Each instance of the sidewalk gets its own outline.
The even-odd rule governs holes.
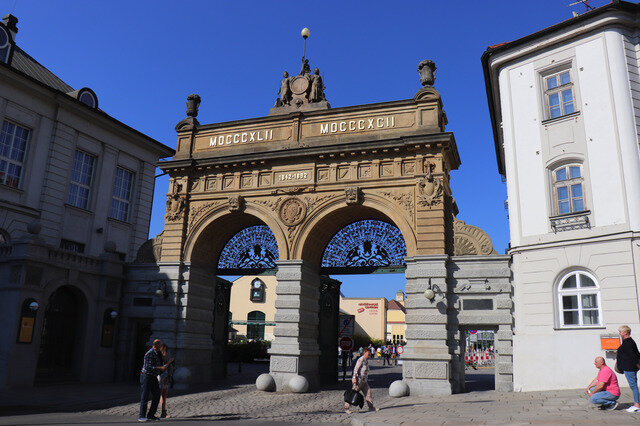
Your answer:
[[[229,368],[229,380],[180,394],[171,389],[168,406],[172,418],[162,421],[166,423],[201,423],[216,422],[271,424],[283,423],[308,424],[443,424],[604,424],[628,425],[640,424],[640,413],[629,413],[625,411],[632,401],[630,390],[624,386],[618,409],[614,411],[600,411],[589,404],[583,390],[516,393],[504,393],[493,391],[478,391],[448,396],[392,398],[388,396],[388,385],[402,374],[400,367],[384,367],[373,364],[370,375],[373,397],[379,412],[346,414],[343,409],[343,392],[349,381],[339,383],[315,393],[298,394],[269,393],[257,391],[254,384],[255,377],[266,367],[252,364],[244,366],[242,372]],[[101,385],[70,384],[0,391],[0,424],[135,424],[137,419],[139,390],[135,383]],[[476,379],[474,389],[487,389],[485,379],[491,377],[491,371],[473,372],[468,377]]]
[[[612,411],[603,411],[589,403],[583,389],[540,392],[504,393],[493,391],[476,392],[439,397],[410,397],[394,399],[386,398],[380,405],[380,411],[353,415],[351,425],[398,424],[438,424],[442,425],[487,424],[495,425],[506,424],[599,424],[634,425],[640,424],[640,412],[630,413],[625,411],[633,402],[631,391],[627,388],[622,390],[617,409]]]

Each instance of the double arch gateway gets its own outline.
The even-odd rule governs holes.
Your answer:
[[[360,270],[370,272],[383,267],[406,271],[407,345],[404,355],[403,379],[413,395],[459,393],[464,387],[463,330],[474,326],[498,330],[499,369],[497,388],[507,390],[511,382],[511,292],[507,257],[494,254],[490,238],[481,230],[456,219],[458,209],[449,186],[450,172],[459,168],[460,160],[453,134],[445,131],[446,120],[439,92],[427,84],[412,99],[342,108],[303,107],[280,115],[275,107],[268,117],[201,125],[192,107],[179,125],[176,157],[159,165],[170,177],[164,232],[153,242],[158,277],[171,285],[152,325],[153,333],[164,336],[181,366],[175,379],[184,386],[224,374],[223,358],[226,339],[230,283],[216,276],[231,272],[238,274],[274,270],[277,277],[275,329],[270,355],[270,375],[277,391],[297,391],[295,384],[304,382],[312,389],[318,386],[324,369],[335,367],[323,364],[319,355],[337,346],[332,318],[337,319],[338,284],[323,274]],[[371,117],[393,125],[340,132],[322,131],[333,123],[368,121]],[[269,133],[269,140],[212,146],[209,141],[229,134]],[[166,312],[175,312],[175,321],[167,321]],[[391,243],[377,244],[381,237]],[[350,247],[344,242],[356,240]]]

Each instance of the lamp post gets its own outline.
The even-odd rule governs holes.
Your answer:
[[[310,30],[306,27],[302,29],[301,34],[304,40],[303,55],[303,60],[305,59],[306,51],[306,41],[307,39],[310,35]]]

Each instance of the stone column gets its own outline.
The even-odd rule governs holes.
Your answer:
[[[156,302],[152,327],[152,338],[159,338],[168,345],[170,353],[175,357],[177,369],[174,375],[176,389],[185,389],[194,384],[210,383],[212,376],[212,356],[213,346],[212,337],[213,313],[216,278],[212,271],[206,268],[187,264],[163,262],[159,264],[158,282],[164,281],[165,296],[155,298]]]
[[[406,298],[406,330],[407,346],[403,355],[403,380],[409,385],[411,396],[432,395],[446,395],[452,393],[451,380],[451,365],[452,357],[448,346],[447,283],[447,255],[429,255],[406,258]],[[432,301],[424,296],[429,287],[436,293]]]
[[[276,384],[276,390],[281,392],[300,391],[290,386],[291,379],[299,375],[304,377],[308,381],[309,389],[316,389],[318,385],[318,368],[320,351],[318,345],[319,300],[320,277],[316,268],[301,260],[277,261],[278,270],[277,275],[275,329],[274,334],[275,338],[270,351],[270,373]]]

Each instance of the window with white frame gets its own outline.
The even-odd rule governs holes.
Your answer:
[[[85,209],[88,208],[92,182],[95,157],[77,149],[75,153],[67,201],[68,204]]]
[[[546,111],[546,118],[551,119],[570,114],[576,111],[574,95],[572,74],[570,69],[566,69],[559,72],[549,75],[543,77],[545,91]]]
[[[552,171],[554,204],[554,214],[557,215],[569,214],[584,211],[586,210],[584,199],[582,166],[579,164],[568,164],[557,168]]]
[[[586,272],[578,271],[567,273],[560,281],[557,288],[559,312],[559,325],[562,327],[590,327],[602,325],[602,313],[600,299],[600,290],[594,277]]]
[[[19,188],[23,167],[23,163],[29,134],[29,130],[11,122],[4,121],[0,133],[0,183],[15,188]]]
[[[126,222],[129,220],[129,214],[133,182],[133,173],[118,167],[116,170],[113,188],[113,192],[110,210],[109,217]]]

